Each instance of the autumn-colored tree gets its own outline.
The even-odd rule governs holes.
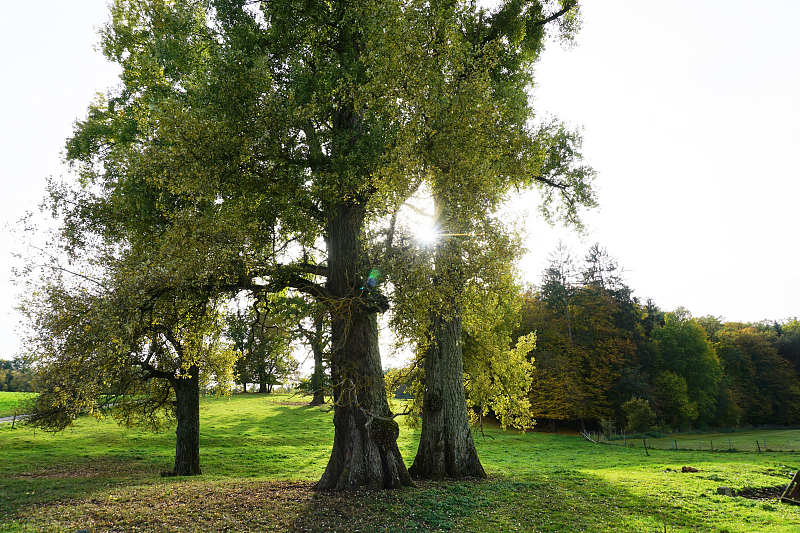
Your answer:
[[[523,307],[524,311],[520,333],[536,331],[537,345],[534,355],[537,362],[531,394],[534,416],[541,418],[584,422],[616,418],[622,402],[631,397],[621,397],[619,384],[623,366],[635,364],[636,342],[635,331],[638,311],[628,289],[622,283],[615,268],[607,268],[594,260],[603,259],[599,246],[591,248],[596,253],[588,258],[582,274],[574,264],[568,251],[562,245],[551,257],[551,263],[545,271],[540,291],[527,293]]]
[[[774,332],[759,330],[749,325],[732,323],[728,323],[720,330],[717,351],[724,366],[725,374],[728,379],[733,402],[741,409],[743,420],[750,424],[792,424],[800,420],[800,408],[797,407],[800,400],[800,386],[795,372],[790,362],[780,356],[776,348],[776,336]]]

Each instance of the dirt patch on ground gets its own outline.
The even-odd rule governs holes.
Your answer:
[[[739,489],[735,492],[735,496],[756,500],[771,500],[780,498],[787,485],[777,485],[770,487],[747,487]]]

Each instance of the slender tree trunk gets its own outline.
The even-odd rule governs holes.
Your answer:
[[[311,385],[313,393],[313,397],[310,403],[313,406],[325,404],[323,350],[324,323],[322,317],[318,316],[314,318],[314,328],[313,335],[309,337],[310,343],[314,357],[314,370],[311,380]]]
[[[362,289],[367,265],[360,237],[365,211],[363,206],[338,206],[328,224],[328,290],[338,299],[331,308],[331,371],[335,409],[334,418],[335,433],[333,447],[327,467],[316,487],[321,490],[338,490],[366,487],[375,489],[399,487],[412,484],[396,442],[400,426],[392,419],[386,395],[379,350],[376,311],[369,304],[370,295]]]
[[[259,366],[258,370],[259,390],[258,392],[263,394],[269,392],[267,388],[267,377],[266,370],[263,366]]]
[[[470,477],[485,478],[486,474],[477,455],[467,414],[464,383],[461,311],[455,295],[445,299],[445,304],[432,312],[431,343],[425,355],[424,366],[425,370],[422,421],[422,430],[417,454],[410,470],[412,477],[425,479],[460,478]],[[460,291],[463,284],[460,273],[461,254],[456,241],[451,240],[441,244],[436,256],[437,285],[441,284],[453,291]]]
[[[194,366],[188,374],[192,377],[181,379],[174,379],[173,384],[176,396],[176,417],[177,421],[176,440],[176,450],[174,468],[172,474],[184,476],[201,474],[199,448],[199,388],[198,369]]]
[[[311,379],[311,385],[313,392],[313,397],[310,403],[313,406],[325,404],[324,383],[324,375],[323,356],[322,349],[318,342],[312,342],[312,350],[314,354],[314,372]]]

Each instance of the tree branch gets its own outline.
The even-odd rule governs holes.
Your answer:
[[[570,2],[565,2],[564,6],[559,10],[546,18],[539,21],[533,22],[534,26],[543,26],[559,18],[564,15],[577,5],[577,1],[574,0]]]

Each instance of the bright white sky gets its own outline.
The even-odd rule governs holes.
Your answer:
[[[606,246],[626,270],[628,283],[640,297],[653,297],[664,309],[684,305],[696,315],[713,314],[732,320],[755,320],[800,315],[800,254],[797,207],[800,196],[800,39],[794,26],[800,18],[800,2],[789,0],[690,1],[584,0],[584,26],[574,49],[566,50],[550,45],[537,69],[536,107],[584,130],[586,159],[597,171],[600,208],[586,217],[587,233],[583,237],[549,228],[537,221],[532,197],[516,203],[514,210],[531,207],[527,225],[529,254],[521,266],[526,280],[534,283],[560,237],[580,253],[595,240]],[[106,0],[42,1],[34,3],[6,2],[0,22],[0,118],[0,177],[3,187],[0,210],[0,357],[12,357],[20,346],[14,331],[19,318],[14,311],[16,289],[11,282],[12,251],[19,251],[19,239],[7,227],[42,199],[46,175],[63,175],[60,159],[63,142],[95,93],[115,83],[116,69],[95,52],[96,30],[106,19]]]

